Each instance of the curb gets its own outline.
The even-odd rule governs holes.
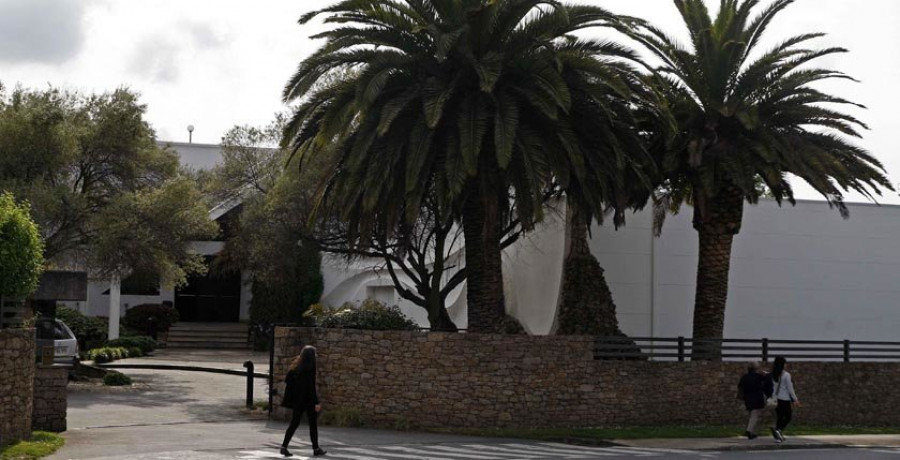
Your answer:
[[[623,447],[624,445],[612,441],[596,439],[586,438],[560,437],[558,438],[547,438],[546,441],[589,447]]]
[[[719,451],[723,452],[748,451],[764,451],[787,450],[833,449],[837,449],[850,448],[851,446],[840,444],[817,443],[813,444],[797,444],[784,443],[780,444],[769,444],[747,445],[736,445],[724,446],[713,448],[707,448],[695,449],[699,451]]]
[[[691,450],[701,452],[718,452],[751,451],[791,450],[818,449],[830,449],[851,448],[856,446],[843,444],[823,443],[814,443],[792,444],[790,442],[778,444],[774,443],[768,443],[724,445],[713,447],[703,447],[697,448],[681,446],[645,446],[613,441],[582,438],[564,437],[560,438],[548,439],[549,441],[588,447],[626,447],[651,449],[655,448],[664,449],[672,449]]]

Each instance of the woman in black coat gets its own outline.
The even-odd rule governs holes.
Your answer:
[[[281,448],[281,454],[287,457],[291,456],[288,446],[297,428],[304,413],[307,414],[309,425],[311,442],[314,456],[319,456],[327,454],[318,444],[317,419],[321,408],[316,389],[316,349],[311,346],[305,346],[301,351],[300,355],[294,358],[286,378],[286,389],[281,405],[294,411]]]

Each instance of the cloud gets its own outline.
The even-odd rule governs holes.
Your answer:
[[[56,64],[63,63],[79,54],[84,42],[85,33],[82,19],[88,2],[77,0],[44,0],[38,1],[0,0],[0,61],[16,63],[41,63]]]
[[[132,74],[146,78],[153,81],[167,83],[176,81],[180,76],[182,67],[192,51],[200,50],[204,51],[223,47],[229,42],[228,38],[209,25],[195,22],[182,22],[174,35],[168,35],[154,34],[143,38],[135,44],[127,64],[127,71]]]
[[[179,46],[165,38],[158,36],[153,36],[144,39],[137,44],[127,66],[127,70],[131,73],[158,82],[174,82],[179,76],[178,58],[181,50]]]
[[[219,48],[226,44],[228,40],[221,34],[215,30],[209,24],[193,23],[187,23],[186,28],[189,33],[192,40],[197,47],[201,49],[206,49]]]

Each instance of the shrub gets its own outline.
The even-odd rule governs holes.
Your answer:
[[[29,205],[17,204],[10,193],[0,192],[0,295],[12,297],[25,297],[33,293],[38,288],[38,282],[44,267],[43,244],[37,226],[31,218]]]
[[[56,312],[56,317],[61,320],[72,330],[79,344],[79,348],[83,350],[88,350],[105,346],[108,332],[108,318],[100,317],[90,317],[82,314],[76,310],[65,307],[57,307]]]
[[[312,306],[306,315],[317,318],[319,327],[330,328],[361,329],[368,330],[414,330],[418,329],[417,323],[405,317],[397,306],[388,306],[374,299],[367,299],[358,307],[348,302],[338,308],[324,307],[318,304]]]
[[[109,386],[127,386],[132,385],[132,379],[126,375],[118,372],[114,372],[105,375],[103,381],[104,385]]]
[[[142,304],[132,307],[126,311],[122,321],[125,326],[134,330],[144,332],[151,336],[158,332],[168,331],[171,325],[175,323],[180,319],[177,310],[173,307],[156,304]]]
[[[147,354],[155,350],[158,346],[157,342],[152,337],[144,336],[128,336],[126,337],[122,337],[109,341],[107,345],[114,347],[135,348],[139,348],[142,353],[142,355]]]
[[[100,364],[110,362],[119,359],[127,358],[131,356],[129,353],[128,349],[121,347],[104,347],[89,350],[87,353],[87,360],[93,360],[95,363]],[[141,352],[138,348],[137,352]]]
[[[112,357],[107,348],[98,348],[89,350],[86,354],[86,359],[93,361],[98,364],[106,363],[112,361]]]
[[[127,347],[128,357],[134,358],[137,357],[142,357],[144,354],[143,350],[139,347]]]

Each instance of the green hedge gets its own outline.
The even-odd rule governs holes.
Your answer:
[[[153,338],[146,336],[125,336],[107,342],[107,346],[114,347],[137,348],[144,354],[152,353],[158,346],[157,342]]]
[[[122,319],[122,323],[127,327],[137,332],[151,334],[151,333],[168,331],[171,325],[179,321],[179,315],[177,311],[174,307],[156,304],[141,304],[128,309]]]
[[[44,267],[43,243],[37,226],[31,218],[29,204],[17,204],[12,194],[0,191],[0,295],[16,298],[30,296],[37,288],[39,280]]]
[[[105,363],[121,359],[132,357],[138,357],[143,354],[139,348],[134,347],[132,351],[124,347],[103,347],[89,350],[86,355],[88,360],[91,360],[98,364]]]
[[[61,320],[73,331],[82,351],[105,346],[108,333],[108,318],[102,317],[90,317],[82,314],[76,310],[65,307],[57,307],[56,312],[56,317]]]
[[[374,299],[365,299],[359,307],[349,302],[337,308],[327,307],[317,304],[312,306],[304,316],[315,317],[318,327],[329,328],[360,329],[367,330],[418,330],[418,325],[403,314],[397,306],[388,306]]]

